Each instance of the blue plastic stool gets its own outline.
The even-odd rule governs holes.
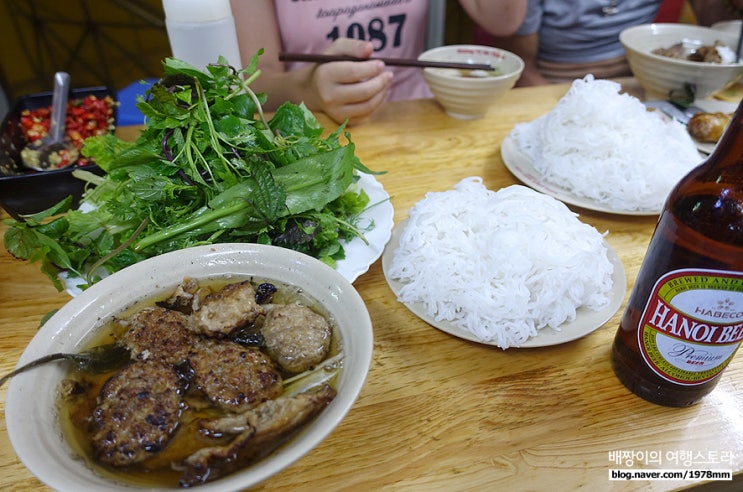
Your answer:
[[[117,126],[123,126],[142,125],[144,122],[144,116],[136,106],[137,96],[143,96],[145,91],[160,79],[155,78],[151,78],[134,82],[117,92],[117,96],[119,104],[117,111]]]

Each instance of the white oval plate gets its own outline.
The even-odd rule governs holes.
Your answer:
[[[572,341],[587,335],[604,325],[617,311],[621,305],[626,291],[626,275],[622,262],[610,246],[605,244],[608,249],[608,257],[614,267],[612,276],[613,284],[609,294],[610,302],[604,309],[597,311],[585,308],[578,308],[575,320],[561,324],[558,330],[547,327],[539,330],[538,335],[529,339],[516,348],[532,348],[556,345]],[[428,314],[422,303],[403,303],[414,314],[430,325],[448,334],[467,340],[483,344],[496,346],[495,342],[483,341],[470,332],[448,321],[439,321]],[[392,291],[398,296],[401,289],[404,284],[390,277],[387,272],[399,243],[399,239],[407,223],[407,219],[395,228],[382,258],[385,277]]]
[[[510,133],[504,140],[501,146],[501,154],[506,167],[513,175],[529,187],[549,195],[565,203],[591,210],[613,214],[647,216],[658,215],[661,210],[630,210],[616,209],[582,196],[577,195],[570,191],[547,182],[543,178],[541,174],[534,166],[530,158],[520,150]]]
[[[359,217],[360,227],[362,228],[370,224],[374,225],[373,229],[363,234],[368,244],[358,237],[344,245],[346,258],[336,263],[336,270],[352,284],[358,277],[367,272],[370,267],[382,254],[386,245],[390,239],[394,223],[394,210],[389,195],[373,175],[360,173],[360,178],[356,185],[366,192],[369,198],[369,206]]]
[[[373,332],[370,316],[362,298],[350,283],[334,269],[307,255],[283,248],[248,243],[232,244],[227,243],[189,248],[150,258],[113,274],[97,283],[67,303],[43,325],[26,348],[18,363],[22,365],[45,355],[58,352],[70,353],[79,351],[96,332],[115,316],[141,300],[172,292],[185,276],[200,279],[233,278],[242,280],[251,276],[297,285],[326,308],[338,327],[344,353],[343,369],[337,385],[337,396],[318,416],[289,441],[260,462],[218,480],[198,486],[197,490],[205,492],[243,490],[279,472],[318,445],[341,421],[355,402],[367,376],[373,351]],[[53,489],[66,492],[133,491],[133,487],[117,483],[92,470],[63,437],[58,424],[56,404],[57,386],[67,372],[65,364],[48,364],[15,376],[10,382],[6,399],[6,423],[10,440],[18,456],[33,474]],[[171,490],[180,490],[175,483]]]

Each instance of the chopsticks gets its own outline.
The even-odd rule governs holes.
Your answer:
[[[425,67],[446,68],[472,70],[483,70],[492,71],[496,68],[489,64],[462,63],[450,62],[444,62],[397,58],[376,58],[372,57],[367,59],[342,55],[309,54],[297,53],[285,53],[283,52],[279,54],[279,61],[296,61],[322,63],[341,61],[351,61],[382,60],[386,65],[393,66]]]

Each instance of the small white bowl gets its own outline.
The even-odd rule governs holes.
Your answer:
[[[477,119],[483,117],[495,101],[501,97],[516,84],[524,68],[524,61],[513,53],[493,47],[476,45],[450,45],[431,49],[421,54],[419,60],[463,63],[488,64],[497,68],[497,72],[479,71],[472,75],[457,69],[428,67],[423,69],[423,76],[437,100],[451,117],[462,119]]]
[[[712,45],[718,40],[735,52],[737,45],[737,36],[728,32],[695,25],[681,24],[660,24],[642,24],[621,31],[619,38],[625,49],[630,68],[645,92],[645,99],[668,99],[671,92],[683,92],[686,84],[694,88],[694,94],[697,99],[703,99],[736,82],[743,74],[743,64],[739,63],[724,64],[696,62],[672,58],[652,53],[657,48],[668,48],[680,42],[693,46]]]
[[[241,280],[253,276],[299,286],[328,310],[340,334],[344,356],[343,368],[336,387],[337,396],[318,416],[289,441],[260,462],[220,479],[198,486],[199,491],[238,491],[255,484],[282,470],[314,448],[338,425],[353,405],[363,385],[371,363],[373,344],[372,324],[363,300],[350,283],[338,272],[312,257],[284,248],[254,244],[221,244],[189,248],[148,259],[111,275],[74,298],[45,323],[30,343],[19,361],[19,366],[54,352],[75,352],[85,348],[87,340],[116,315],[141,300],[171,292],[183,278]],[[64,364],[47,364],[16,376],[10,381],[6,401],[6,423],[11,442],[18,456],[34,475],[53,489],[64,492],[133,491],[132,486],[118,483],[89,467],[76,453],[61,432],[55,405],[58,385],[67,372]],[[175,483],[171,490],[180,490]]]

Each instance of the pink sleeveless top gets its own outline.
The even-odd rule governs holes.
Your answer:
[[[337,38],[346,37],[371,41],[376,49],[373,56],[416,59],[424,49],[428,9],[428,0],[388,0],[384,2],[365,0],[274,0],[284,52],[322,53],[328,45]],[[387,100],[393,100],[426,98],[433,97],[422,76],[421,69],[412,67],[387,67],[396,73]],[[300,66],[303,62],[293,62],[288,65],[290,70]]]

